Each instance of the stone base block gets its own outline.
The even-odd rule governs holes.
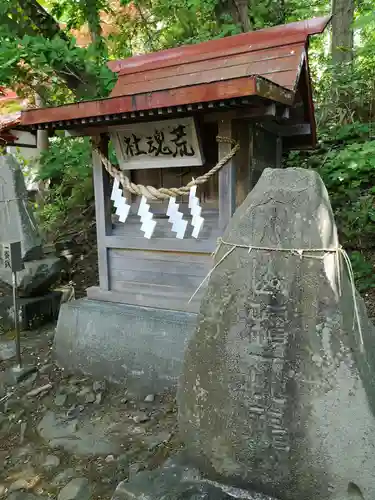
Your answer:
[[[19,298],[19,317],[21,330],[31,330],[39,327],[49,322],[57,320],[59,311],[62,293],[58,291],[53,291],[43,296],[27,298]],[[10,296],[0,297],[0,332],[5,332],[14,328],[14,321],[13,298]]]
[[[182,368],[185,346],[194,332],[197,314],[158,309],[84,299],[62,304],[59,316],[55,338],[55,352],[58,363],[67,370],[83,372],[97,378],[102,378],[125,385],[131,393],[141,396],[158,392],[175,387]]]
[[[19,295],[23,297],[34,297],[43,296],[55,283],[59,281],[63,271],[67,269],[67,264],[65,260],[55,257],[47,257],[42,259],[25,262],[25,269],[17,273],[18,291]],[[12,272],[8,269],[0,269],[0,281],[11,290],[12,284]]]
[[[121,482],[118,486],[111,500],[130,500],[143,498],[150,500],[231,500],[235,499],[242,500],[277,500],[261,493],[253,492],[227,486],[214,481],[210,481],[202,477],[198,470],[188,465],[182,464],[180,460],[174,458],[167,461],[161,468],[154,470],[141,472],[128,482]]]

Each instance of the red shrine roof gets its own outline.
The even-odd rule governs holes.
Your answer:
[[[243,77],[260,76],[278,85],[293,91],[296,87],[305,52],[307,37],[313,34],[322,33],[330,18],[319,18],[265,29],[193,45],[180,47],[155,53],[142,55],[109,63],[109,67],[120,75],[111,96],[116,96],[155,91],[212,82],[225,81]]]
[[[60,128],[116,123],[126,120],[134,121],[155,114],[159,115],[204,110],[219,106],[238,106],[249,104],[249,98],[257,97],[263,100],[293,107],[297,101],[302,101],[304,121],[311,125],[310,142],[315,140],[315,123],[307,56],[308,39],[310,35],[322,33],[331,17],[322,17],[242,34],[225,38],[110,62],[109,67],[118,74],[118,80],[109,98],[72,104],[59,107],[30,110],[22,113],[21,126],[36,128]]]
[[[21,111],[10,112],[7,111],[7,107],[8,103],[13,103],[19,99],[15,92],[0,85],[0,147],[13,142],[15,138],[9,131],[11,129],[15,127],[20,123],[21,119]]]

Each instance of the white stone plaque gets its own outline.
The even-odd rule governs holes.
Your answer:
[[[194,119],[193,117],[182,118],[160,121],[125,125],[114,128],[110,131],[120,166],[123,170],[139,169],[181,167],[188,166],[202,166],[204,161]]]

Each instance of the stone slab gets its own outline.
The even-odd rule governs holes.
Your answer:
[[[157,393],[175,386],[181,371],[185,348],[194,330],[196,322],[196,314],[90,300],[82,299],[61,305],[55,338],[55,352],[58,363],[67,370],[82,372],[101,379],[105,378],[114,382],[124,384],[129,390],[142,397],[146,397],[149,393]]]
[[[60,306],[61,297],[62,293],[58,291],[53,291],[42,297],[23,298],[19,298],[19,318],[21,330],[31,330],[39,327],[49,322],[57,320]],[[0,297],[0,333],[14,329],[13,314],[13,299],[10,295],[4,297]]]
[[[181,462],[178,456],[169,460],[161,468],[151,471],[144,471],[139,473],[132,479],[128,482],[123,481],[118,485],[114,494],[111,500],[132,500],[136,499],[153,500],[231,500],[235,499],[242,500],[276,500],[261,493],[247,491],[204,479],[198,470]]]
[[[61,278],[62,272],[67,269],[67,264],[65,260],[55,257],[47,257],[42,259],[25,262],[25,269],[17,273],[18,294],[23,297],[33,297],[47,293],[56,282]],[[12,275],[11,270],[0,268],[0,280],[10,289],[12,286]]]

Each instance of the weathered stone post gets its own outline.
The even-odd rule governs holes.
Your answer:
[[[28,328],[32,325],[37,325],[49,318],[54,318],[58,312],[61,296],[60,292],[51,293],[50,289],[58,280],[65,265],[63,260],[55,256],[44,256],[43,241],[39,232],[35,218],[29,207],[26,187],[21,167],[13,156],[9,155],[0,156],[0,243],[21,242],[22,256],[25,266],[23,270],[18,273],[18,292],[21,297],[19,301],[21,328]],[[0,297],[0,331],[5,330],[13,325],[12,303],[12,295]],[[7,290],[12,286],[12,272],[0,263],[0,281]]]

